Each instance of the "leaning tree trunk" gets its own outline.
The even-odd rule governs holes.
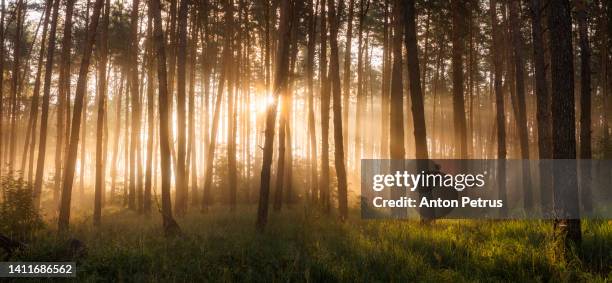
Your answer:
[[[416,12],[414,0],[409,0],[404,2],[406,6],[404,7],[405,38],[404,36],[407,53],[407,66],[410,83],[410,94],[414,127],[415,151],[415,156],[417,160],[417,170],[428,170],[428,160],[427,136],[425,120],[423,95],[421,85],[421,73],[419,67],[419,63],[416,30]],[[435,216],[432,209],[428,208],[421,208],[421,214],[424,219],[433,219]],[[420,194],[420,198],[431,198],[431,191],[425,191]]]
[[[67,231],[69,226],[71,200],[78,146],[84,98],[86,94],[87,78],[91,55],[96,38],[96,34],[100,13],[104,0],[96,0],[90,25],[88,27],[87,39],[85,43],[76,89],[76,93],[74,107],[74,111],[72,116],[71,131],[68,155],[67,156],[62,181],[63,179],[60,208],[58,222],[58,230],[61,232]]]
[[[21,164],[25,164],[26,151],[29,151],[28,171],[28,175],[27,179],[29,183],[32,183],[34,158],[33,157],[35,152],[36,138],[36,127],[38,118],[40,89],[43,62],[46,50],[45,39],[47,38],[48,28],[48,24],[50,16],[53,1],[46,1],[46,6],[44,14],[43,27],[43,32],[41,42],[41,46],[38,60],[38,64],[35,81],[34,85],[30,115],[27,131],[26,141],[30,136],[30,143],[26,142],[24,149],[24,159]],[[25,167],[22,165],[22,171],[25,171]],[[1,107],[1,97],[0,99],[0,109]],[[3,86],[0,82],[0,88]],[[0,118],[1,116],[1,109],[0,111]],[[0,131],[0,137],[1,135],[1,129]],[[2,69],[0,65],[0,70]],[[0,96],[2,95],[0,91]],[[0,28],[2,28],[1,24]],[[1,76],[0,80],[2,80]],[[1,141],[0,146],[1,148]]]
[[[68,122],[70,116],[68,108],[70,96],[71,55],[72,41],[72,19],[75,0],[67,0],[66,6],[62,44],[62,48],[61,52],[58,83],[58,100],[56,124],[57,124],[56,133],[55,163],[54,198],[56,205],[59,199],[59,193],[61,189],[62,161],[62,156],[69,146],[65,143],[64,138],[68,139],[66,133],[69,132],[65,127]]]
[[[51,81],[53,62],[55,47],[57,20],[60,0],[50,0],[49,4],[53,3],[53,7],[51,20],[51,24],[49,32],[50,35],[47,50],[47,57],[45,67],[45,73],[43,93],[41,109],[41,116],[40,135],[38,154],[36,172],[33,189],[34,193],[35,205],[38,209],[40,205],[40,201],[44,171],[44,166],[46,154],[47,124],[48,121]]]

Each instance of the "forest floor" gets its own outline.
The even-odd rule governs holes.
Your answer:
[[[400,281],[453,282],[474,281],[488,282],[507,281],[527,282],[538,281],[612,281],[612,225],[607,221],[583,221],[583,240],[581,256],[569,261],[561,261],[554,256],[551,222],[545,221],[492,221],[442,220],[425,226],[415,221],[377,220],[361,220],[357,211],[353,211],[350,220],[341,224],[336,219],[301,206],[296,206],[281,213],[271,213],[268,226],[264,234],[255,233],[255,207],[240,209],[234,213],[228,212],[226,207],[218,207],[206,214],[194,213],[177,219],[184,235],[169,239],[163,236],[159,216],[148,220],[128,210],[105,211],[102,227],[93,228],[90,217],[73,221],[71,236],[83,242],[87,251],[77,259],[77,282],[105,281],[112,282],[134,281],[153,282],[251,281],[264,282],[334,282],[379,282]],[[13,255],[10,261],[74,261],[64,251],[50,223],[48,228],[41,231],[23,252]]]

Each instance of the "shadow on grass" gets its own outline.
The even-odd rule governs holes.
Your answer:
[[[24,253],[15,255],[14,261],[44,261],[77,260],[78,281],[143,281],[148,282],[187,281],[254,281],[259,282],[282,281],[345,281],[430,281],[560,281],[585,280],[603,281],[612,279],[609,268],[612,257],[612,230],[606,221],[585,221],[582,260],[574,264],[558,263],[551,254],[550,239],[551,225],[543,221],[507,221],[501,222],[457,220],[442,220],[426,226],[410,221],[367,221],[359,219],[356,212],[348,223],[338,223],[334,218],[296,206],[279,214],[272,213],[265,234],[255,234],[255,207],[244,208],[232,214],[224,207],[216,207],[206,214],[196,212],[178,219],[185,236],[167,239],[163,237],[160,217],[156,212],[148,219],[126,210],[105,210],[102,227],[94,228],[87,217],[73,221],[71,236],[84,242],[87,247],[87,254],[76,259],[62,253],[61,241],[52,230],[43,231]]]

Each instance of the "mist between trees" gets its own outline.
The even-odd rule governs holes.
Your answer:
[[[417,159],[473,158],[484,159],[609,159],[612,154],[610,138],[610,20],[612,12],[609,1],[523,1],[277,0],[170,0],[132,1],[109,0],[2,0],[0,28],[0,158],[2,175],[25,180],[32,190],[33,207],[57,218],[59,231],[67,231],[74,208],[92,215],[95,226],[104,221],[103,208],[124,206],[145,216],[160,210],[167,235],[181,233],[175,218],[184,216],[189,210],[206,213],[212,205],[221,204],[233,212],[238,205],[258,205],[257,228],[264,231],[270,211],[301,203],[312,204],[328,214],[337,213],[342,222],[359,200],[360,160],[364,158]],[[578,185],[588,187],[588,177],[569,184],[563,176],[537,178],[537,173],[548,168],[522,167],[523,178],[559,193],[547,203],[578,199]],[[580,242],[580,220],[558,219],[554,223],[562,237]],[[534,199],[525,199],[525,206],[534,206]]]

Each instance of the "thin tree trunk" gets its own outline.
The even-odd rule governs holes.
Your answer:
[[[510,4],[510,17],[511,35],[514,52],[514,60],[516,80],[516,91],[518,108],[517,127],[519,131],[519,137],[521,152],[521,157],[524,161],[522,165],[523,179],[523,199],[525,212],[533,209],[533,199],[531,189],[531,176],[530,165],[527,160],[530,158],[529,149],[529,142],[527,118],[524,77],[525,65],[523,57],[523,38],[520,29],[519,17],[518,12],[520,3],[513,0]]]
[[[154,100],[154,75],[155,61],[153,41],[154,40],[153,33],[153,14],[150,8],[148,11],[147,34],[148,39],[147,52],[147,56],[146,60],[147,64],[147,117],[148,123],[146,160],[145,171],[144,193],[143,200],[143,213],[148,216],[151,212],[152,188],[153,170],[153,161],[154,149],[153,145],[155,137],[154,134],[154,125],[155,121]]]
[[[50,35],[47,50],[47,57],[45,65],[45,73],[43,95],[41,109],[41,116],[40,137],[37,162],[36,172],[34,184],[34,193],[35,205],[38,209],[40,205],[40,200],[41,196],[44,171],[44,166],[46,154],[46,149],[47,127],[49,107],[51,80],[55,47],[56,31],[59,6],[60,0],[50,0],[49,4],[53,3],[53,7],[51,19],[51,26],[49,32]]]
[[[169,117],[167,101],[168,91],[166,67],[166,56],[164,38],[162,27],[160,0],[152,0],[148,2],[154,21],[154,33],[156,49],[159,98],[158,102],[160,123],[159,128],[159,135],[162,183],[161,191],[162,197],[162,206],[161,210],[165,235],[168,236],[180,233],[180,229],[172,215],[172,206],[170,190],[171,177],[170,158],[169,129]]]
[[[349,0],[348,12],[347,25],[346,42],[345,47],[343,67],[343,90],[342,88],[343,96],[343,118],[342,116],[343,124],[343,139],[344,137],[343,149],[348,149],[349,136],[348,132],[349,128],[349,116],[351,81],[351,56],[353,28],[354,6],[355,0]],[[347,160],[349,156],[345,156]],[[359,162],[356,159],[355,162]]]
[[[97,96],[98,110],[97,119],[96,142],[96,161],[94,213],[93,222],[95,226],[99,225],[101,221],[102,199],[103,194],[105,194],[105,182],[104,178],[105,164],[105,159],[102,155],[106,155],[103,149],[103,130],[106,111],[107,79],[106,81],[108,53],[108,32],[110,8],[110,0],[105,0],[105,4],[104,13],[102,21],[102,29],[99,46],[100,50],[100,57],[98,79],[99,84]]]
[[[15,8],[16,18],[16,22],[14,34],[12,80],[10,92],[10,105],[11,109],[10,116],[10,126],[9,155],[9,159],[8,166],[9,174],[13,174],[16,152],[17,132],[16,132],[18,109],[18,91],[20,67],[20,59],[22,50],[21,45],[21,38],[23,31],[23,27],[24,15],[26,11],[26,6],[22,0],[19,0],[16,4]]]
[[[391,77],[390,124],[390,142],[389,147],[391,159],[396,159],[400,160],[405,158],[404,135],[403,90],[402,67],[402,26],[400,21],[401,17],[401,11],[399,8],[400,0],[394,0],[392,20],[393,33],[392,43],[393,61]]]
[[[464,86],[463,63],[462,58],[464,54],[465,34],[465,23],[463,17],[467,11],[465,0],[451,0],[452,26],[452,82],[453,108],[456,156],[458,158],[467,159],[467,143],[466,120],[464,98]]]
[[[3,155],[4,151],[3,142],[4,138],[3,125],[3,117],[4,95],[3,90],[4,72],[0,71],[0,176],[2,175],[2,171],[4,162]],[[4,61],[5,51],[3,41],[4,43],[5,15],[5,2],[6,1],[2,0],[0,9],[2,13],[0,17],[0,42],[3,42],[0,45],[0,70],[5,70],[4,69]],[[46,3],[50,7],[52,2]],[[36,186],[33,191],[36,193]]]
[[[77,151],[79,139],[79,134],[81,123],[81,116],[84,105],[83,105],[87,82],[87,75],[94,43],[96,39],[96,34],[100,13],[104,0],[96,0],[90,25],[88,27],[87,39],[85,44],[77,83],[74,110],[72,117],[70,141],[70,149],[67,156],[65,168],[63,176],[63,180],[60,209],[58,223],[58,230],[61,232],[67,231],[69,225],[72,190],[77,155]]]
[[[338,198],[340,218],[343,221],[348,218],[348,205],[347,182],[344,153],[342,114],[342,107],[341,103],[342,91],[340,81],[338,46],[337,37],[338,39],[339,20],[335,10],[334,0],[328,0],[330,28],[330,65],[329,76],[332,87],[333,111],[334,136],[335,154],[334,159],[335,163],[338,187]],[[342,7],[342,0],[338,0],[338,7]]]
[[[71,64],[70,60],[71,56],[72,40],[72,19],[75,0],[66,0],[66,7],[62,44],[58,84],[58,96],[56,140],[55,156],[54,199],[56,205],[59,201],[59,193],[61,189],[62,175],[62,156],[67,150],[68,145],[64,142],[64,138],[69,139],[69,126],[65,127],[69,122],[70,116],[69,112],[70,86]]]
[[[29,126],[27,129],[27,134],[30,138],[30,143],[26,142],[24,146],[24,158],[21,163],[25,165],[26,152],[29,151],[28,171],[28,175],[27,179],[29,183],[32,183],[32,179],[34,174],[33,169],[34,157],[36,141],[36,128],[38,116],[39,106],[40,86],[41,82],[42,68],[44,64],[45,48],[45,39],[47,38],[48,26],[52,6],[52,1],[46,1],[43,24],[43,32],[41,42],[41,46],[38,60],[38,64],[34,86],[31,109],[30,110]],[[22,166],[22,172],[26,169]],[[27,136],[25,140],[28,140]],[[1,24],[0,28],[2,28]],[[2,80],[1,76],[0,80]],[[1,82],[0,87],[1,89]],[[0,114],[1,116],[1,109]],[[0,146],[1,148],[1,141]],[[1,165],[0,170],[1,172]]]
[[[138,71],[138,29],[139,15],[138,10],[139,4],[139,0],[132,0],[132,9],[130,18],[131,24],[130,31],[131,43],[129,47],[129,51],[130,69],[129,73],[130,79],[130,94],[132,107],[130,147],[129,177],[128,208],[140,211],[141,202],[138,203],[138,210],[136,206],[137,192],[141,192],[140,181],[140,171],[136,168],[137,156],[139,155],[140,139],[140,99]]]
[[[292,20],[291,19],[291,5],[290,0],[281,0],[280,4],[281,10],[279,28],[279,37],[274,85],[274,100],[267,110],[266,119],[265,137],[263,161],[261,175],[260,193],[256,226],[257,230],[262,232],[267,224],[268,216],[269,191],[270,183],[270,174],[272,162],[272,155],[275,124],[278,100],[280,95],[286,92],[287,84],[287,75],[289,64],[289,46],[288,42],[290,37]]]
[[[320,87],[321,105],[320,109],[321,113],[321,130],[322,142],[321,165],[322,167],[319,186],[321,195],[320,196],[321,202],[323,207],[326,212],[330,212],[329,166],[329,109],[330,99],[329,94],[330,90],[327,74],[327,27],[325,10],[326,8],[326,0],[322,0],[321,3],[320,19],[321,23],[320,30],[321,28],[320,57],[319,69],[320,75]]]
[[[502,85],[502,72],[503,66],[502,57],[500,53],[500,48],[501,40],[497,15],[497,5],[496,0],[490,0],[490,11],[492,30],[492,44],[491,55],[494,71],[494,88],[495,96],[496,116],[495,125],[497,125],[497,159],[500,160],[497,169],[497,179],[500,180],[498,193],[501,200],[505,202],[506,200],[506,172],[505,168],[506,150],[506,139],[505,116],[504,101]],[[504,207],[500,211],[500,216],[505,216],[508,208]]]
[[[186,76],[187,37],[188,0],[180,0],[178,15],[177,64],[177,103],[176,107],[177,113],[177,131],[178,135],[177,139],[176,178],[176,196],[175,213],[179,216],[185,215],[187,207],[186,153]]]
[[[308,92],[308,132],[309,136],[310,160],[311,171],[310,174],[310,183],[311,201],[316,202],[318,193],[318,170],[316,130],[314,111],[314,64],[315,56],[316,34],[316,23],[315,18],[316,8],[314,4],[314,0],[311,0],[309,9],[308,36],[307,51],[306,76]]]

